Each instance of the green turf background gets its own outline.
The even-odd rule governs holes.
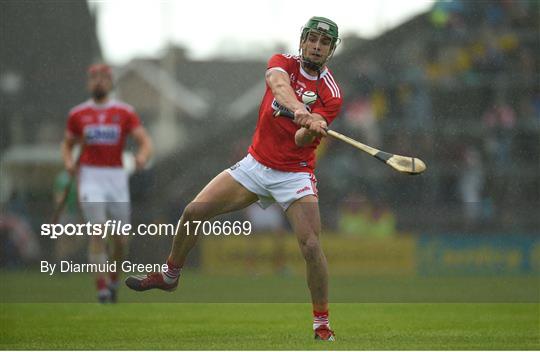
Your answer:
[[[334,276],[330,276],[330,297],[332,302],[351,303],[540,303],[540,279],[536,276],[446,276],[436,277],[372,276]],[[304,275],[208,275],[186,270],[182,274],[180,289],[173,294],[156,291],[141,293],[130,291],[126,289],[119,292],[123,302],[222,303],[305,303],[309,295]],[[0,302],[15,303],[92,303],[96,301],[95,295],[94,282],[91,274],[56,274],[52,276],[43,273],[14,271],[0,271],[0,275],[3,285],[0,295]]]
[[[99,305],[100,304],[0,304],[0,349],[124,349],[143,350],[180,349],[198,350],[229,349],[242,350],[293,349],[378,350],[382,349],[417,350],[523,350],[540,349],[540,308],[537,304],[333,304],[331,308],[331,321],[338,340],[331,344],[312,340],[310,308],[308,304],[185,304],[172,303]]]
[[[179,290],[173,293],[154,291],[142,293],[120,289],[120,304],[95,304],[95,291],[91,275],[60,275],[51,277],[33,272],[0,272],[2,281],[0,312],[0,349],[106,349],[133,349],[137,350],[184,349],[266,350],[271,349],[334,349],[377,350],[381,349],[418,350],[521,350],[540,349],[540,323],[539,284],[537,277],[451,277],[428,278],[378,277],[331,277],[331,322],[338,339],[333,345],[312,341],[311,312],[305,278],[300,276],[214,276],[185,271]]]

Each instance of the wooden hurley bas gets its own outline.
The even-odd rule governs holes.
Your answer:
[[[408,174],[415,175],[423,173],[426,169],[426,164],[421,160],[417,158],[393,154],[382,151],[364,144],[333,130],[327,129],[327,134],[335,138],[351,145],[385,163],[397,171]],[[283,116],[294,119],[294,115],[289,111],[277,110],[274,114],[275,117]]]
[[[328,135],[340,140],[353,146],[367,153],[390,166],[400,172],[414,175],[422,173],[426,170],[426,164],[421,160],[417,158],[393,154],[381,151],[377,149],[364,144],[342,134],[329,129],[327,131]]]

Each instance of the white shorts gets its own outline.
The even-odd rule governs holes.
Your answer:
[[[128,179],[127,171],[120,167],[103,167],[81,166],[79,172],[78,187],[79,197],[79,201],[85,221],[89,221],[92,223],[104,223],[107,219],[116,220],[120,220],[125,223],[130,223],[130,201]]]
[[[317,181],[313,173],[305,172],[286,172],[273,169],[263,165],[248,154],[245,158],[227,170],[232,177],[244,187],[258,196],[261,207],[266,208],[276,201],[285,211],[295,201],[308,195],[313,195],[317,196]]]

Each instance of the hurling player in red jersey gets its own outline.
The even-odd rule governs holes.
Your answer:
[[[105,224],[107,220],[122,221],[123,224],[130,223],[130,203],[127,174],[122,165],[122,153],[127,135],[133,136],[139,147],[135,159],[137,169],[143,168],[151,155],[152,149],[151,139],[131,106],[109,98],[109,94],[112,89],[112,73],[109,66],[102,64],[95,64],[88,68],[88,89],[91,94],[91,99],[74,107],[69,114],[62,149],[62,154],[66,170],[72,174],[77,174],[79,203],[83,214],[84,220],[92,224]],[[96,280],[99,302],[116,302],[116,295],[118,287],[118,273],[110,273],[108,278],[102,273],[97,273]],[[89,263],[103,265],[109,260],[105,239],[100,236],[90,236]],[[120,261],[127,246],[125,236],[111,236],[113,243],[112,260]],[[76,143],[81,143],[81,153],[78,163],[72,159],[72,150]]]
[[[320,244],[319,237],[321,226],[315,177],[313,173],[315,166],[315,150],[321,139],[326,133],[325,129],[338,116],[342,103],[341,92],[326,64],[332,56],[339,41],[337,25],[331,20],[321,17],[312,17],[302,29],[298,56],[277,54],[270,58],[266,74],[267,88],[260,107],[256,130],[247,156],[234,166],[215,177],[184,210],[167,263],[166,272],[149,274],[145,277],[131,276],[126,281],[127,286],[139,292],[154,288],[170,291],[176,289],[181,269],[191,248],[195,245],[198,236],[186,233],[186,222],[206,220],[218,215],[244,208],[257,201],[263,208],[275,201],[283,208],[297,237],[301,250],[306,262],[308,286],[310,290],[314,316],[313,327],[316,339],[334,341],[334,334],[328,322],[328,273],[326,259]],[[294,113],[295,119],[274,118],[273,113],[279,109],[287,109]],[[303,103],[302,96],[315,98],[308,107]]]

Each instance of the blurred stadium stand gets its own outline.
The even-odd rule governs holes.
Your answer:
[[[0,195],[3,213],[15,199],[25,203],[25,212],[21,216],[29,220],[36,232],[41,224],[49,219],[52,202],[52,187],[55,176],[62,167],[58,144],[62,140],[68,109],[87,98],[85,71],[90,63],[101,60],[101,52],[96,32],[95,20],[85,1],[62,2],[0,1],[0,8]]]
[[[52,6],[49,2],[13,1],[1,1],[0,6],[1,12],[0,51],[0,92],[2,100],[0,153],[8,146],[23,144],[58,143],[63,134],[63,125],[70,107],[86,98],[84,73],[90,63],[100,60],[101,54],[95,28],[95,21],[84,1],[64,2],[57,2]]]

